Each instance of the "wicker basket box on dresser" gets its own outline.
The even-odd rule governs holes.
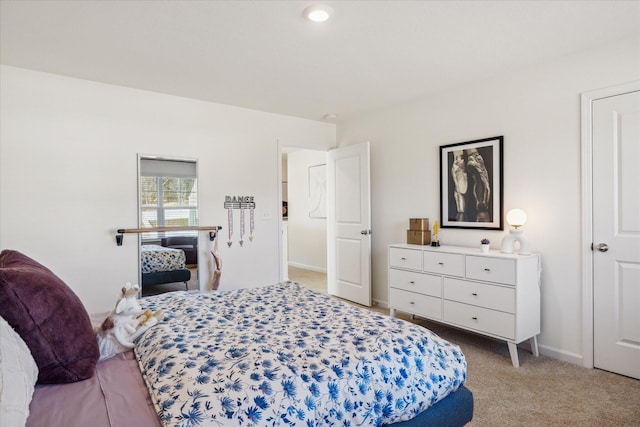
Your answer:
[[[398,310],[491,337],[507,342],[513,366],[519,367],[517,344],[529,339],[533,355],[538,356],[537,336],[540,332],[540,260],[537,254],[526,255],[506,254],[495,251],[483,254],[479,248],[448,246],[435,247],[405,244],[395,244],[388,247],[388,262],[389,307],[392,317]]]

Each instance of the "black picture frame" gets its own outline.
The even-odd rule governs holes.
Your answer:
[[[498,136],[489,138],[475,140],[440,146],[440,227],[445,228],[457,228],[491,230],[503,230],[503,146],[504,136]]]

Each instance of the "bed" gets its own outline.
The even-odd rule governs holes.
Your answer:
[[[41,363],[41,350],[34,349],[24,319],[16,321],[14,312],[0,301],[0,312],[24,339],[38,363],[38,382],[28,409],[27,426],[234,426],[321,426],[392,425],[400,427],[434,426],[462,426],[472,419],[474,398],[464,386],[466,379],[466,361],[459,347],[416,325],[345,303],[288,282],[265,287],[204,293],[174,292],[141,299],[144,308],[165,310],[165,320],[144,333],[136,343],[135,349],[100,363],[88,374],[86,367],[74,368],[74,362],[85,359],[74,352],[65,365],[64,383],[49,380],[50,363]],[[12,277],[7,280],[5,263],[0,253],[0,297],[23,291]],[[49,313],[38,333],[54,320]],[[76,347],[82,337],[73,337]],[[32,277],[21,285],[35,282]]]
[[[141,261],[142,287],[167,283],[184,282],[186,287],[188,288],[187,282],[191,279],[191,274],[190,270],[186,268],[186,257],[185,252],[181,249],[172,248],[156,245],[141,245]]]
[[[85,381],[60,385],[37,385],[32,402],[30,415],[26,423],[26,427],[54,427],[58,426],[71,427],[132,427],[163,427],[146,390],[133,350],[98,364],[96,375]],[[449,427],[462,426],[470,421],[473,404],[473,398],[471,392],[463,386],[411,420],[394,424],[393,427],[421,427],[428,426]]]

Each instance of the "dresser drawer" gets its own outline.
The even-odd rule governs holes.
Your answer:
[[[487,281],[497,283],[512,285],[516,285],[516,260],[485,257],[479,256],[466,256],[466,277],[472,279]]]
[[[445,299],[510,313],[515,313],[515,288],[497,286],[481,283],[444,277],[444,297]]]
[[[456,254],[435,252],[429,252],[425,251],[423,255],[423,271],[439,274],[464,277],[464,255],[460,254]]]
[[[403,270],[389,269],[389,286],[393,288],[403,289],[409,291],[437,297],[442,297],[442,277]]]
[[[422,251],[413,249],[397,248],[389,248],[389,265],[392,267],[396,267],[421,271],[422,269]]]
[[[515,318],[513,314],[506,313],[451,301],[445,300],[443,304],[444,316],[445,321],[467,328],[505,338],[512,341],[515,337]]]
[[[442,319],[442,303],[440,298],[425,295],[394,288],[389,288],[389,297],[390,307],[406,312],[438,320]]]

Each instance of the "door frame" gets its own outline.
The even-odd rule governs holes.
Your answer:
[[[282,208],[283,197],[282,188],[282,178],[283,174],[282,167],[282,156],[284,148],[294,148],[304,150],[312,150],[326,153],[336,147],[329,147],[312,144],[305,144],[287,143],[278,139],[277,142],[277,176],[278,188],[277,192],[278,196],[278,207],[277,211],[278,215],[278,236],[280,236],[278,240],[278,256],[279,264],[278,268],[279,274],[279,281],[281,282],[285,280],[283,267],[284,257],[284,249],[281,237],[283,232],[283,220],[280,209]]]
[[[593,147],[592,128],[592,103],[597,100],[640,90],[640,80],[581,93],[581,186],[582,198],[581,209],[582,225],[581,242],[583,303],[582,330],[583,342],[582,357],[583,367],[594,368],[594,334],[593,265],[593,252],[591,248],[593,240],[593,187],[592,183],[593,177],[593,162],[592,151]]]

